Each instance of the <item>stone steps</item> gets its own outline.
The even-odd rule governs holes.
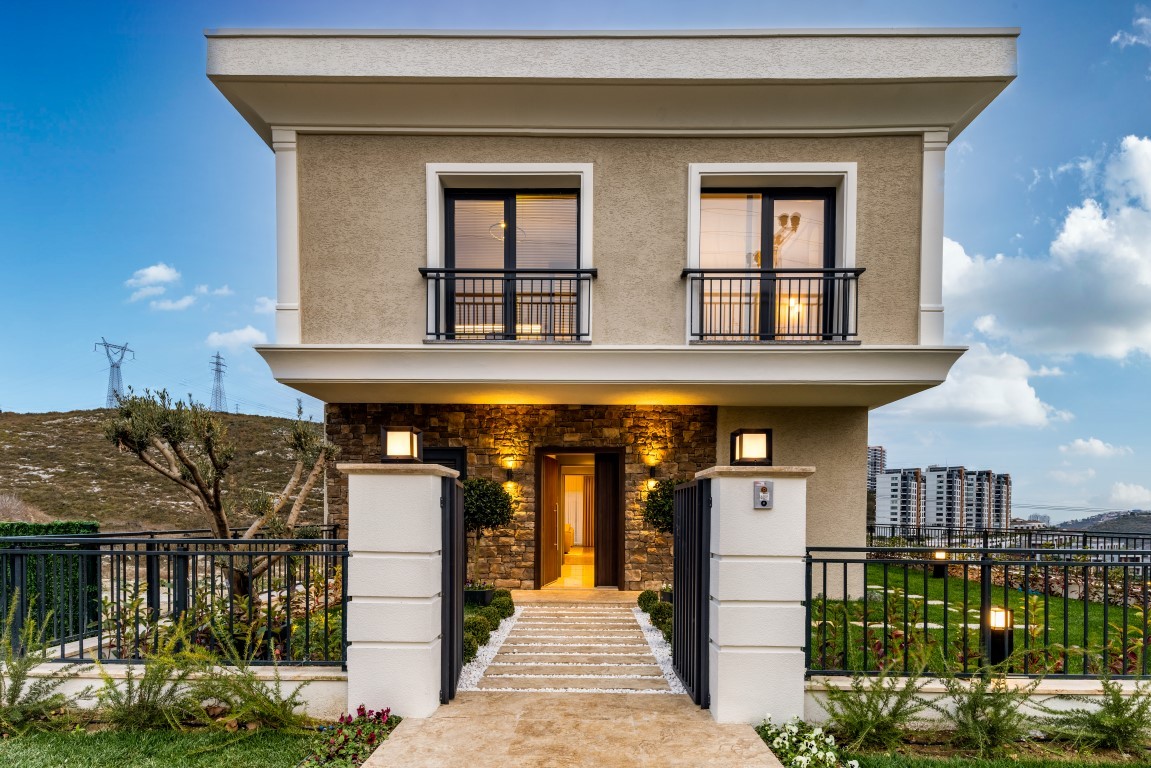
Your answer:
[[[604,676],[598,678],[544,677],[540,676],[520,677],[498,677],[485,674],[478,685],[478,689],[561,690],[577,689],[584,690],[671,691],[664,677],[652,678],[647,677],[639,678],[613,677]]]

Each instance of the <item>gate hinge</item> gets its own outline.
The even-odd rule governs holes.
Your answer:
[[[440,498],[440,508],[443,509],[446,507],[446,497],[442,496]]]

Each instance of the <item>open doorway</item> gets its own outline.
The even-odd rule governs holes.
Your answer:
[[[617,560],[622,550],[618,543],[622,538],[620,509],[620,455],[616,450],[574,449],[541,449],[538,457],[537,512],[537,587],[544,589],[619,587]]]

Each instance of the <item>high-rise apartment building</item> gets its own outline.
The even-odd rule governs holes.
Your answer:
[[[925,494],[924,474],[919,468],[885,470],[876,476],[876,525],[923,526],[923,518]]]
[[[925,476],[925,485],[924,526],[964,527],[966,469],[960,466],[952,467],[933,465],[928,467]]]
[[[868,446],[867,451],[867,488],[870,493],[876,491],[876,481],[878,476],[886,471],[886,449],[882,446]]]
[[[994,473],[988,470],[965,471],[964,480],[964,510],[963,525],[968,528],[983,529],[996,527],[991,523],[992,518],[993,482]]]
[[[992,483],[991,527],[1000,530],[1009,529],[1012,512],[1012,487],[1010,474],[997,474],[993,476]],[[1050,517],[1046,516],[1046,523],[1050,525]]]

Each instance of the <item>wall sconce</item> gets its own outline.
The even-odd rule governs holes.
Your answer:
[[[751,465],[772,466],[772,431],[768,429],[740,429],[731,433],[731,441],[730,456],[732,465]]]
[[[949,556],[947,552],[941,550],[933,552],[933,558],[934,562],[932,570],[932,578],[944,578],[947,574],[947,566],[946,562]]]
[[[414,427],[382,427],[381,432],[381,443],[383,450],[381,463],[420,463],[423,458],[422,432]]]
[[[650,465],[649,468],[648,478],[645,483],[646,488],[649,492],[654,490],[657,486],[658,482],[656,478],[656,465]]]
[[[507,466],[505,470],[505,478],[507,482],[513,482],[513,469],[511,466]]]
[[[1014,634],[1013,611],[1004,607],[990,607],[987,617],[989,632],[989,647],[986,649],[989,663],[994,666],[1005,662],[1013,654]]]

